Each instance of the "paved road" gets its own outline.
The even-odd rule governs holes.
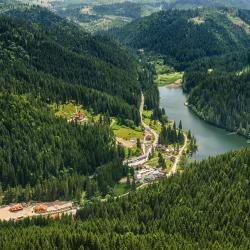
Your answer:
[[[141,123],[145,130],[153,134],[154,136],[154,142],[148,147],[144,146],[146,145],[146,139],[144,136],[144,142],[142,146],[143,148],[143,154],[137,157],[127,161],[124,161],[125,165],[127,162],[128,166],[133,167],[140,165],[142,165],[148,161],[149,156],[152,151],[152,148],[154,148],[158,145],[158,141],[159,137],[158,133],[149,126],[143,122],[143,114],[145,99],[143,94],[143,92],[141,96],[140,113]]]
[[[145,100],[144,102],[145,99],[143,93],[141,99],[140,114],[141,118],[141,122],[146,131],[151,132],[154,136],[154,140],[153,145],[154,149],[158,144],[159,137],[158,133],[149,126],[143,122],[143,116],[144,104]]]

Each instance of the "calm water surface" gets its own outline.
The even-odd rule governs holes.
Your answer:
[[[191,130],[192,134],[196,137],[198,145],[198,152],[192,156],[194,160],[199,160],[207,158],[207,157],[216,155],[240,148],[248,145],[246,139],[237,135],[228,133],[229,132],[211,125],[207,123],[200,119],[189,110],[190,109],[183,104],[186,102],[186,97],[183,93],[182,88],[172,89],[164,87],[159,87],[160,95],[160,106],[165,109],[168,116],[171,120],[175,120],[178,126],[179,121],[182,120],[183,130]]]

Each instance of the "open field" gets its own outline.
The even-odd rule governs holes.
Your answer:
[[[153,111],[147,111],[149,110],[143,112],[143,120],[145,123],[146,124],[156,131],[159,134],[161,131],[161,123],[158,121],[153,121],[151,118]]]
[[[100,31],[102,31],[117,27],[120,27],[132,21],[132,19],[128,17],[118,16],[109,15],[105,15],[105,16],[98,18],[96,20],[88,22],[77,22],[87,31],[93,33]]]
[[[83,113],[82,114],[89,120],[94,119],[92,120],[97,121],[99,120],[99,115],[96,115],[92,114],[81,105],[77,104],[73,102],[67,102],[67,103],[59,105],[54,104],[49,106],[55,111],[55,115],[59,117],[65,118],[65,119],[69,120],[71,119],[73,114],[77,112]]]
[[[132,138],[140,138],[138,139],[143,140],[144,136],[144,132],[139,128],[137,128],[133,129],[122,125],[117,124],[117,122],[115,122],[111,127],[114,132],[115,136],[119,138],[121,138],[125,140],[128,140]]]
[[[178,80],[182,79],[183,75],[183,72],[172,72],[174,73],[158,74],[157,76],[157,80],[156,78],[155,83],[159,86],[165,86],[171,84],[180,84]]]
[[[177,83],[177,81],[182,80],[184,72],[176,72],[173,68],[169,66],[164,64],[164,60],[161,58],[153,58],[151,62],[152,63],[155,65],[156,74],[156,78],[154,82],[159,86],[164,86]]]

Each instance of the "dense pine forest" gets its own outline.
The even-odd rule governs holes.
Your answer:
[[[210,122],[218,126],[226,128],[231,131],[235,131],[240,134],[249,137],[250,135],[250,105],[249,101],[250,95],[250,73],[249,69],[250,61],[250,53],[236,53],[217,58],[208,59],[204,59],[196,63],[185,72],[183,89],[189,93],[188,102],[191,108],[195,111],[197,115]]]
[[[141,124],[140,109],[142,91],[145,97],[145,113],[150,113],[154,126],[159,126],[159,143],[165,145],[184,146],[187,137],[189,145],[186,154],[196,151],[196,141],[189,130],[187,134],[182,131],[182,121],[178,126],[167,119],[164,109],[159,109],[159,92],[154,82],[155,66],[147,60],[149,55],[161,55],[165,64],[179,71],[185,71],[183,79],[183,89],[188,95],[188,105],[200,117],[212,123],[250,137],[250,64],[249,37],[250,12],[246,10],[213,9],[177,10],[156,13],[146,18],[136,20],[122,29],[112,29],[108,33],[119,38],[119,42],[110,37],[89,34],[78,25],[60,17],[43,8],[26,5],[9,5],[0,7],[0,205],[19,202],[67,200],[78,204],[76,216],[48,217],[37,216],[13,221],[0,221],[0,249],[78,249],[82,250],[113,249],[188,249],[228,249],[250,249],[250,147],[197,162],[187,160],[184,155],[173,155],[173,165],[179,164],[177,173],[173,175],[164,173],[157,181],[143,185],[136,189],[135,170],[123,164],[127,152],[116,142],[111,122],[113,117],[122,124],[131,124],[131,128]],[[78,105],[92,116],[87,122],[82,123],[56,115],[56,109],[66,103]],[[122,179],[128,180],[129,193],[114,197],[114,186]],[[121,10],[122,14],[135,18],[140,14],[136,4],[126,3],[128,7],[133,6],[135,12]],[[96,6],[99,12],[113,11],[112,7],[119,9],[120,4]],[[158,167],[167,167],[163,153],[158,152]],[[137,148],[141,147],[141,140],[137,138]],[[137,54],[132,50],[141,50]],[[129,45],[130,49],[120,43]],[[153,129],[145,127],[148,132]]]
[[[78,212],[76,220],[66,218],[59,222],[39,218],[20,222],[1,223],[0,230],[1,241],[0,245],[1,249],[107,249],[248,249],[250,245],[249,235],[250,225],[249,220],[250,216],[249,183],[250,149],[245,149],[238,152],[233,152],[197,163],[193,163],[184,173],[161,181],[144,190],[138,191],[118,200],[106,202],[99,202],[87,205]]]
[[[32,100],[32,96],[17,96],[6,93],[2,93],[0,101],[1,118],[0,127],[1,140],[0,149],[0,176],[1,190],[5,192],[3,203],[7,203],[21,201],[29,201],[30,199],[41,200],[52,200],[60,198],[67,199],[79,199],[83,190],[88,190],[87,194],[90,198],[98,192],[105,195],[109,190],[122,176],[126,176],[127,168],[122,166],[122,160],[124,156],[123,150],[115,145],[112,132],[109,128],[109,124],[91,124],[81,125],[69,123],[64,119],[55,117],[54,113],[46,106],[40,102]],[[105,176],[106,172],[113,177],[110,179],[102,180]],[[89,176],[97,173],[96,177],[91,180],[85,176]],[[89,188],[94,185],[93,190]]]
[[[147,52],[153,52],[165,56],[165,63],[169,64],[179,70],[184,70],[199,58],[221,55],[234,51],[244,50],[249,47],[250,37],[242,28],[238,27],[229,19],[228,15],[237,16],[238,14],[225,9],[199,9],[195,10],[186,10],[188,11],[172,10],[159,12],[147,17],[136,20],[127,25],[123,28],[110,31],[111,35],[115,36],[125,43],[134,48],[139,49],[143,48]]]
[[[68,22],[44,9],[23,7],[19,9],[8,10],[5,14],[16,18],[10,18],[2,16],[1,25],[2,55],[5,61],[1,68],[4,74],[11,77],[12,84],[4,83],[4,89],[13,89],[18,93],[32,92],[39,95],[45,100],[65,102],[67,100],[72,99],[89,107],[93,108],[96,113],[109,111],[111,115],[118,116],[132,120],[138,124],[139,120],[138,108],[140,100],[141,85],[139,81],[140,68],[137,60],[128,50],[120,46],[116,43],[108,39],[99,37],[94,37],[86,33],[74,24]],[[155,88],[152,92],[152,96],[156,95],[156,100],[158,92]],[[151,103],[154,107],[159,103]]]

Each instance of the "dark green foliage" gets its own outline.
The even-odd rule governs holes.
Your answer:
[[[220,55],[224,54],[228,52],[243,50],[249,47],[250,39],[244,30],[234,24],[227,16],[230,11],[224,10],[195,9],[197,10],[178,11],[180,10],[171,10],[164,12],[160,12],[144,18],[136,20],[122,28],[111,31],[111,33],[127,44],[138,49],[143,48],[148,52],[155,52],[165,56],[165,62],[172,65],[179,70],[183,70],[194,61],[202,57]],[[198,16],[204,23],[199,24],[195,23]]]
[[[159,144],[165,145],[176,144],[183,144],[185,139],[184,136],[183,131],[176,129],[176,126],[174,122],[174,126],[169,125],[167,126],[163,125],[162,128],[161,132],[159,136]]]
[[[0,105],[1,114],[0,129],[1,137],[0,150],[1,154],[0,175],[0,181],[4,187],[13,186],[19,184],[23,186],[29,184],[33,186],[51,176],[58,176],[61,172],[66,170],[84,175],[93,173],[97,167],[112,160],[116,152],[113,141],[113,135],[108,126],[96,124],[80,126],[79,125],[67,123],[64,119],[58,118],[44,105],[36,101],[31,101],[31,97],[22,97],[6,94],[1,94]]]
[[[201,117],[205,120],[209,121],[218,126],[224,127],[231,131],[235,131],[246,136],[250,136],[250,72],[238,76],[234,73],[227,73],[218,75],[214,74],[210,76],[205,75],[201,78],[196,78],[199,82],[199,86],[193,89],[190,93],[188,101],[193,110]]]
[[[188,249],[248,249],[250,245],[249,233],[250,227],[249,220],[250,216],[249,183],[250,149],[245,149],[238,152],[234,152],[206,160],[199,163],[194,163],[186,169],[182,175],[178,175],[161,181],[145,189],[132,193],[128,196],[110,202],[96,202],[92,204],[86,204],[84,209],[80,210],[77,215],[77,219],[73,221],[69,218],[64,218],[59,222],[38,218],[31,220],[25,220],[17,223],[11,222],[0,224],[0,249],[51,249],[55,248],[66,249]]]
[[[78,26],[71,24],[43,9],[32,8],[25,10],[15,10],[5,13],[33,23],[31,24],[1,16],[1,43],[2,58],[4,58],[4,64],[0,65],[1,70],[9,76],[11,74],[11,80],[15,81],[15,85],[4,86],[5,89],[10,88],[14,89],[18,92],[30,92],[30,89],[37,93],[41,92],[42,97],[46,100],[50,97],[54,101],[65,101],[65,99],[73,99],[88,106],[99,112],[108,111],[112,115],[119,116],[133,120],[138,124],[139,120],[139,114],[138,109],[140,101],[141,86],[138,80],[138,74],[137,70],[139,66],[137,61],[130,52],[109,39],[90,35],[82,31]],[[24,84],[21,87],[16,85]]]
[[[164,170],[166,167],[166,162],[164,158],[160,152],[158,156],[159,157],[158,162],[159,166],[163,168]]]
[[[192,67],[187,70],[184,77],[184,90],[189,93],[188,101],[191,108],[202,118],[216,125],[246,136],[250,136],[250,104],[249,100],[250,96],[250,74],[248,68],[250,64],[250,52],[242,54],[240,53],[235,53],[217,58],[204,59],[192,65]],[[208,71],[212,68],[212,72]]]

